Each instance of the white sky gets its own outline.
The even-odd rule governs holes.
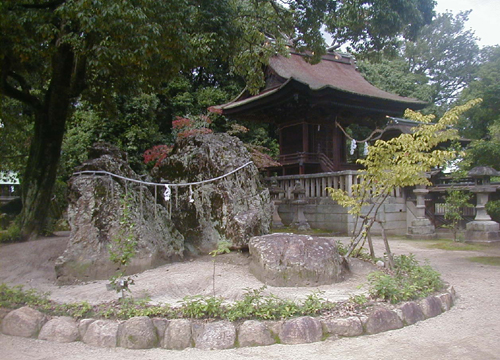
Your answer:
[[[478,42],[480,46],[500,45],[500,0],[437,0],[437,4],[435,8],[436,13],[442,13],[448,10],[452,11],[455,16],[459,11],[468,10],[472,10],[469,20],[466,24],[466,28],[471,28],[475,33],[476,37],[481,38]]]

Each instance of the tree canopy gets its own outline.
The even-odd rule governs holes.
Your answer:
[[[395,53],[385,57],[371,58],[360,62],[360,69],[369,81],[381,88],[401,95],[414,97],[428,102],[430,106],[426,111],[441,116],[457,99],[463,89],[475,79],[476,69],[480,62],[480,51],[473,31],[465,27],[470,11],[461,12],[454,16],[451,12],[438,14],[431,23],[422,28],[414,41],[405,41],[400,43]]]
[[[20,102],[29,112],[33,123],[28,160],[22,178],[23,209],[18,221],[23,236],[27,237],[42,231],[58,167],[67,121],[80,102],[87,101],[102,112],[113,107],[116,96],[145,94],[151,94],[180,73],[207,66],[221,60],[229,63],[229,71],[242,76],[252,92],[263,85],[262,66],[276,53],[287,54],[289,44],[301,51],[309,50],[310,61],[317,61],[325,50],[320,28],[325,21],[338,42],[349,41],[359,47],[378,50],[389,44],[399,35],[411,38],[421,26],[430,21],[434,0],[364,0],[356,1],[302,0],[172,0],[166,1],[144,0],[116,1],[91,0],[0,0],[1,79],[0,92],[2,99],[9,98]],[[4,106],[6,101],[2,100],[2,112],[13,108]]]

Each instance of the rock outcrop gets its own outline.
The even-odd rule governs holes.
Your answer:
[[[269,191],[260,183],[258,169],[253,163],[233,174],[216,181],[190,186],[173,187],[171,204],[172,208],[172,218],[178,230],[184,236],[187,249],[194,253],[207,253],[217,247],[219,241],[229,241],[234,248],[246,247],[251,237],[268,233],[272,219],[272,208]],[[240,140],[226,134],[198,134],[178,141],[171,154],[162,162],[154,176],[165,181],[177,184],[197,182],[220,177],[251,161],[251,156]]]
[[[68,197],[69,202],[68,216],[71,227],[70,241],[66,250],[56,261],[56,276],[59,284],[68,284],[83,281],[110,278],[120,267],[110,260],[109,246],[118,239],[125,239],[129,237],[136,241],[135,254],[126,270],[127,274],[139,272],[182,257],[184,250],[184,240],[181,234],[175,229],[166,209],[154,198],[154,191],[149,187],[106,175],[95,175],[91,173],[85,173],[71,178],[69,182]],[[139,180],[138,175],[129,167],[125,153],[108,144],[99,143],[95,146],[91,154],[95,157],[82,165],[77,171],[106,171],[123,177]]]
[[[250,268],[251,272],[263,283],[274,286],[312,286],[336,283],[344,280],[348,270],[348,266],[338,252],[335,240],[328,238],[316,238],[306,235],[298,235],[281,233],[253,237],[249,243],[249,251],[252,257]]]

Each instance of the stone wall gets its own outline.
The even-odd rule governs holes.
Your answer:
[[[307,204],[304,209],[304,214],[311,228],[330,230],[336,233],[343,234],[350,234],[354,228],[356,219],[347,212],[348,209],[341,206],[329,198],[320,198],[318,199],[309,199]],[[379,219],[385,222],[385,228],[388,235],[405,235],[407,232],[407,212],[405,200],[402,198],[388,198],[385,203],[380,209],[379,214]],[[296,207],[297,206],[285,201],[279,207],[278,211],[284,225],[287,226],[292,222]],[[373,234],[380,234],[380,226],[375,223],[372,229]]]
[[[364,315],[345,317],[301,317],[278,321],[263,321],[249,320],[234,323],[224,320],[209,322],[200,320],[135,317],[125,321],[84,319],[78,321],[68,317],[49,317],[26,306],[9,312],[1,319],[0,329],[3,334],[58,342],[62,343],[80,341],[93,346],[110,348],[119,347],[134,349],[144,349],[157,347],[175,350],[180,350],[191,347],[205,350],[252,346],[264,346],[278,343],[285,344],[297,344],[317,342],[330,338],[349,337],[378,333],[401,328],[438,315],[450,309],[456,300],[455,290],[451,286],[446,292],[417,301],[407,302],[390,309],[384,306],[374,307],[371,312]]]

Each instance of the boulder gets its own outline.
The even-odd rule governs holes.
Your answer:
[[[399,309],[403,323],[407,325],[411,325],[423,320],[426,318],[421,308],[417,303],[413,302],[408,302],[399,307]]]
[[[191,321],[186,319],[174,319],[170,320],[164,334],[163,347],[168,349],[177,350],[182,350],[186,348],[191,347],[192,340]]]
[[[92,322],[97,321],[94,319],[81,319],[78,324],[78,327],[80,338],[83,338],[89,326]]]
[[[120,325],[118,333],[118,346],[130,349],[149,349],[155,347],[158,342],[157,332],[152,320],[148,316],[132,317]]]
[[[169,322],[169,320],[164,318],[152,318],[153,324],[156,329],[156,333],[158,337],[159,342],[158,345],[160,347],[164,347],[164,342],[165,332],[168,326]]]
[[[68,317],[55,317],[47,322],[42,328],[39,334],[38,338],[41,340],[45,340],[62,343],[67,343],[77,341],[79,338],[79,334],[78,325],[75,319]]]
[[[386,331],[402,328],[404,325],[402,321],[396,312],[390,310],[385,308],[377,308],[370,314],[364,325],[365,325],[366,333],[369,334],[374,334]]]
[[[451,294],[449,293],[444,293],[437,296],[440,300],[442,305],[442,312],[450,310],[453,305],[453,298]]]
[[[113,348],[117,346],[117,339],[119,324],[119,322],[111,320],[97,320],[90,323],[82,339],[84,343],[98,347],[104,347]]]
[[[233,248],[245,248],[252,236],[268,233],[272,219],[272,205],[268,189],[260,183],[258,168],[252,163],[233,174],[215,181],[191,186],[172,187],[172,218],[179,232],[183,234],[187,249],[196,254],[206,254],[216,248],[219,241],[229,241]],[[159,181],[160,179],[175,184],[201,182],[223,176],[251,161],[251,157],[244,145],[238,138],[223,134],[199,134],[178,140],[172,152],[161,164],[153,175]]]
[[[419,303],[420,306],[426,318],[429,318],[434,317],[441,314],[442,312],[442,304],[440,299],[434,296],[429,296],[429,297],[422,299]]]
[[[154,187],[147,186],[106,175],[94,175],[92,172],[73,176],[69,181],[68,192],[68,219],[71,226],[70,240],[66,251],[56,260],[56,275],[59,284],[68,284],[89,280],[110,278],[120,267],[110,260],[109,246],[119,239],[131,238],[136,241],[135,254],[126,269],[126,274],[131,274],[152,268],[183,256],[184,242],[182,235],[174,228],[167,211],[154,197],[155,192]],[[139,176],[132,170],[128,164],[126,155],[111,145],[99,143],[94,146],[92,153],[95,157],[79,167],[76,171],[105,171],[127,178],[139,180]]]
[[[344,280],[348,270],[346,263],[338,252],[335,240],[327,238],[313,237],[306,235],[298,235],[283,233],[252,237],[249,243],[249,249],[252,259],[250,270],[256,278],[266,284],[274,286],[313,286],[336,283]]]
[[[285,321],[279,335],[280,340],[284,344],[299,344],[317,342],[322,340],[323,332],[321,323],[318,319],[311,317],[301,317]]]
[[[275,340],[271,333],[271,332],[263,322],[252,320],[246,320],[240,327],[238,333],[238,342],[241,347],[256,346],[263,346],[275,344]]]
[[[226,321],[219,321],[215,322],[202,324],[201,323],[193,324],[193,337],[196,348],[204,350],[215,350],[228,349],[234,347],[236,339],[236,330],[233,323]]]
[[[6,335],[16,336],[30,338],[36,338],[47,320],[46,316],[40,312],[29,307],[26,306],[10,312],[6,315],[1,324],[2,328],[2,333]]]
[[[350,317],[348,318],[328,318],[322,319],[322,323],[325,330],[329,334],[338,336],[349,337],[359,336],[363,334],[363,328],[361,320],[357,317]]]

